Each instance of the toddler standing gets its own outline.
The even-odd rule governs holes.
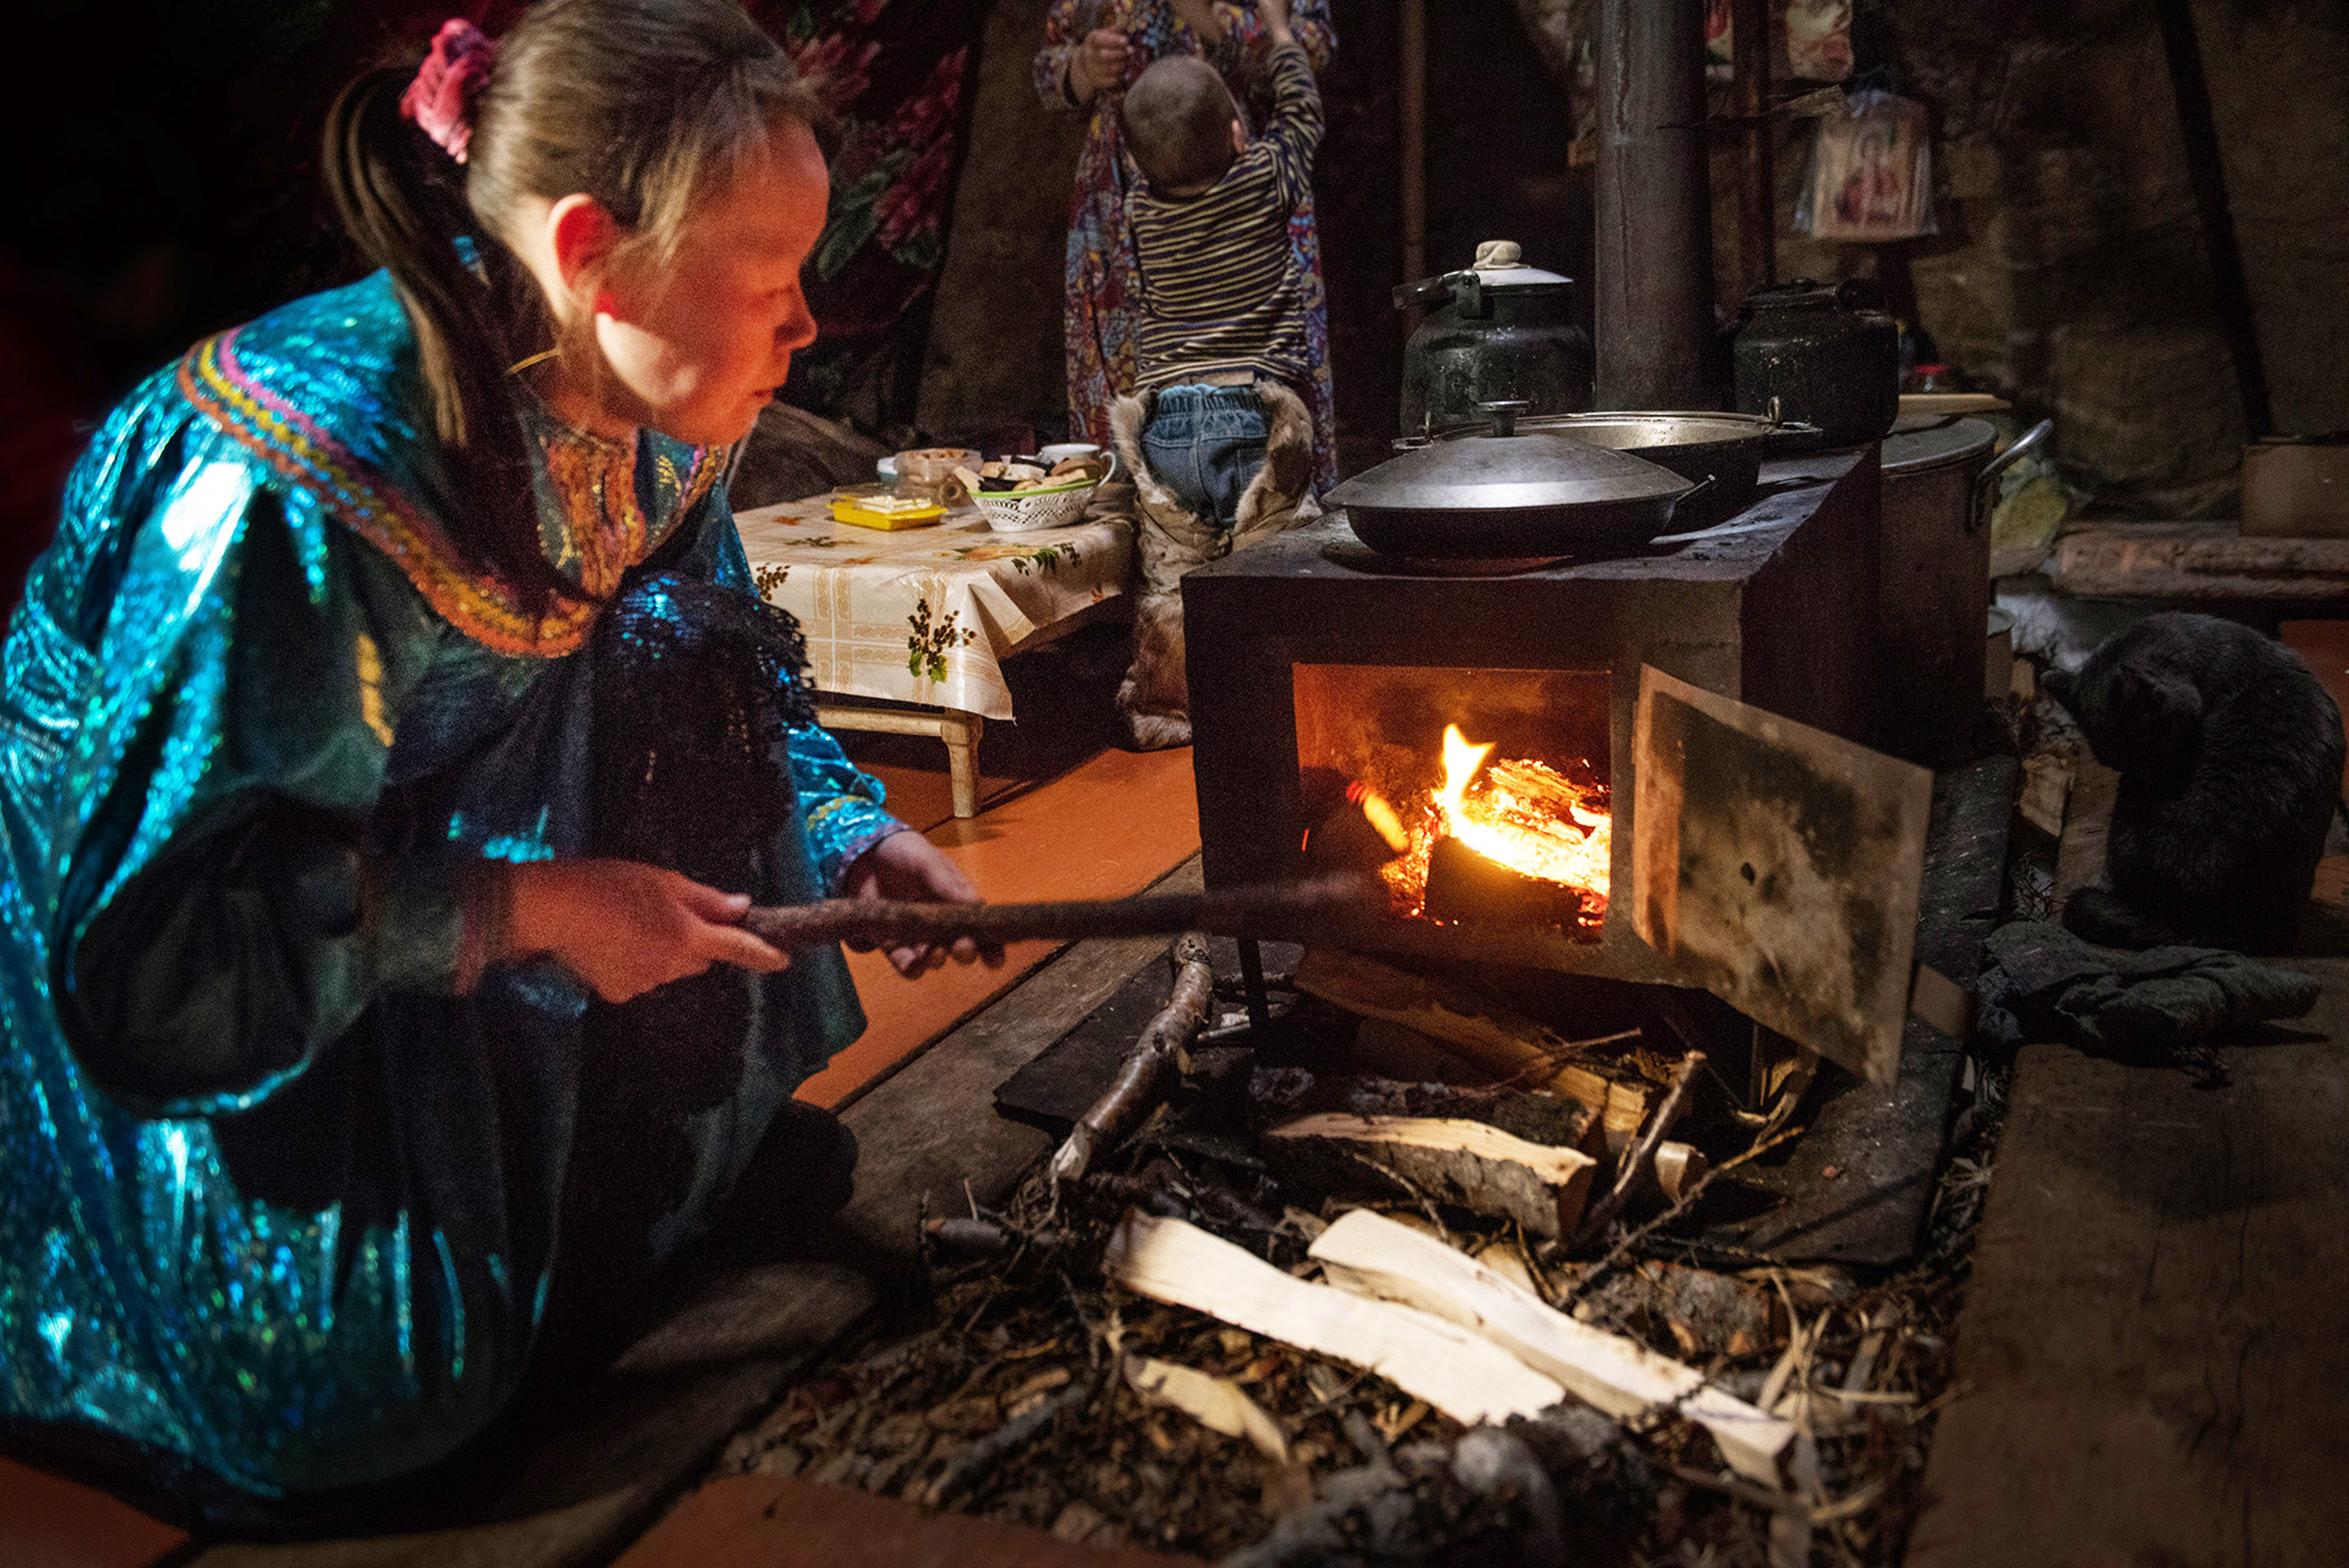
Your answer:
[[[1136,608],[1136,655],[1117,699],[1136,744],[1147,748],[1189,743],[1179,580],[1187,569],[1278,534],[1311,503],[1312,427],[1299,390],[1309,377],[1302,276],[1289,238],[1289,217],[1309,196],[1311,162],[1322,133],[1321,106],[1307,58],[1288,26],[1288,0],[1263,0],[1257,9],[1273,46],[1265,63],[1274,88],[1274,111],[1263,135],[1250,141],[1238,108],[1215,69],[1194,56],[1155,61],[1126,93],[1120,113],[1125,145],[1142,177],[1126,200],[1141,282],[1143,317],[1137,341],[1137,392],[1114,405],[1112,424],[1121,453],[1136,480],[1142,520],[1143,591]]]

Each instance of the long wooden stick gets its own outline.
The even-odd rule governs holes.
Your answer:
[[[742,923],[752,934],[788,950],[842,941],[863,941],[884,945],[948,943],[968,935],[990,944],[1031,939],[1061,940],[1204,933],[1229,936],[1296,940],[1322,934],[1361,920],[1374,919],[1368,882],[1355,877],[1334,877],[1291,882],[1256,884],[1196,893],[1153,894],[1117,900],[997,904],[924,903],[881,900],[830,900],[802,905],[753,906]]]

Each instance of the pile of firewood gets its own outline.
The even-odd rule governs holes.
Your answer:
[[[1247,1044],[1199,1044],[1215,994],[1204,947],[1176,945],[1174,985],[1111,1091],[999,1209],[968,1203],[924,1222],[933,1294],[911,1319],[879,1325],[812,1373],[727,1453],[723,1469],[802,1477],[1048,1529],[1072,1541],[1156,1546],[1247,1564],[1495,1561],[1548,1563],[1897,1562],[1914,1510],[1997,1117],[1973,1116],[1944,1181],[1925,1256],[1905,1274],[1878,1281],[1753,1256],[1724,1272],[1672,1238],[1715,1178],[1798,1132],[1804,1064],[1786,1064],[1717,1164],[1675,1137],[1706,1058],[1627,1038],[1574,1041],[1359,961],[1308,960],[1297,986],[1476,1055],[1490,1070],[1483,1085],[1419,1084],[1257,1061]]]

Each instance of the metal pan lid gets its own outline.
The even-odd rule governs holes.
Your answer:
[[[1711,410],[1687,411],[1609,411],[1531,415],[1519,418],[1516,428],[1524,431],[1544,431],[1623,451],[1655,446],[1681,446],[1760,439],[1779,428],[1764,416]],[[1435,434],[1440,440],[1488,432],[1489,420],[1447,427]]]
[[[1987,420],[1962,417],[1951,422],[1906,430],[1897,428],[1882,439],[1880,459],[1885,475],[1903,478],[1952,465],[1976,463],[1989,457],[1998,432]]]
[[[1518,431],[1514,425],[1523,403],[1493,403],[1481,406],[1494,418],[1489,433],[1458,435],[1401,454],[1337,486],[1327,498],[1333,505],[1393,511],[1500,511],[1676,499],[1693,486],[1661,464],[1548,431]]]

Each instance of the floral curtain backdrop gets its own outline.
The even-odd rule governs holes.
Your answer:
[[[930,296],[943,256],[947,211],[964,139],[971,57],[985,7],[976,0],[748,0],[747,8],[820,84],[833,121],[826,135],[832,178],[831,214],[806,271],[807,292],[821,332],[816,345],[795,356],[788,398],[802,407],[889,425],[909,418]]]

